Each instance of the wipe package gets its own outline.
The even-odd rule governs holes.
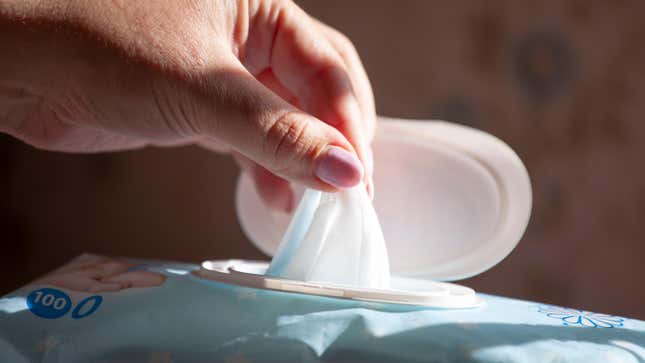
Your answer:
[[[85,255],[40,279],[0,298],[0,362],[91,363],[178,363],[227,362],[243,363],[292,362],[412,363],[427,362],[460,363],[604,363],[609,362],[636,363],[645,361],[645,322],[617,316],[481,294],[484,304],[476,309],[431,309],[284,292],[222,283],[201,277],[199,265],[170,262],[122,259]],[[121,281],[116,289],[106,281]]]
[[[266,273],[267,276],[279,277],[287,279],[363,287],[368,288],[389,288],[390,275],[388,257],[380,224],[364,185],[362,183],[357,186],[334,193],[329,193],[313,190],[306,190],[280,245]]]

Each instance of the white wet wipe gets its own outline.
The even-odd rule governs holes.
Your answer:
[[[360,185],[334,193],[327,193],[314,190],[306,190],[266,274],[269,276],[295,280],[356,286],[367,288],[388,288],[390,277],[389,260],[380,224],[364,185]]]

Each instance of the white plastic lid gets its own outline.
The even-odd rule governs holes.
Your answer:
[[[263,289],[347,299],[392,304],[412,305],[443,309],[454,309],[473,308],[481,306],[483,302],[472,289],[455,284],[402,277],[392,277],[389,289],[378,289],[362,288],[354,286],[308,282],[272,277],[265,275],[269,263],[256,261],[232,260],[221,260],[217,261],[204,261],[199,269],[192,272],[196,277],[233,285],[259,289]]]
[[[440,121],[416,121],[388,119],[380,117],[373,146],[375,161],[375,205],[383,230],[389,254],[392,274],[402,276],[412,276],[444,281],[457,280],[476,275],[492,267],[508,255],[520,240],[528,223],[531,209],[531,187],[527,171],[518,156],[504,143],[492,135],[467,127]],[[266,254],[273,255],[292,216],[268,209],[261,201],[249,177],[243,173],[238,182],[236,199],[238,215],[243,229],[252,242]]]

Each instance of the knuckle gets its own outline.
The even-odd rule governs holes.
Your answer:
[[[309,134],[310,122],[305,118],[294,117],[299,113],[296,111],[289,111],[280,116],[271,126],[268,130],[265,140],[264,153],[270,157],[269,164],[272,169],[279,173],[286,173],[292,164],[295,162],[313,157],[319,148],[314,139]]]

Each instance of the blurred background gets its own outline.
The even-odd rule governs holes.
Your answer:
[[[527,165],[534,188],[534,208],[526,236],[509,257],[491,270],[462,283],[480,291],[645,319],[645,236],[645,122],[645,24],[642,20],[645,1],[450,1],[313,0],[297,2],[312,15],[342,31],[355,42],[373,85],[379,115],[424,119],[437,118],[472,126],[496,135],[513,147]],[[267,258],[243,236],[234,213],[233,192],[238,170],[230,158],[190,146],[172,149],[149,148],[132,152],[91,155],[76,155],[39,151],[0,133],[0,237],[3,251],[0,255],[0,295],[8,292],[83,252],[134,257],[194,261],[215,258]]]

